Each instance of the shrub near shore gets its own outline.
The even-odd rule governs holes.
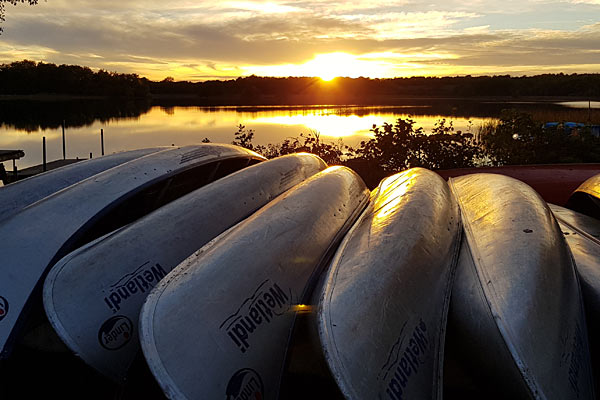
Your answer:
[[[581,163],[600,162],[600,138],[593,136],[589,127],[576,129],[544,128],[542,122],[534,120],[533,115],[511,111],[504,111],[499,121],[478,127],[478,133],[455,131],[452,123],[441,118],[430,132],[426,133],[410,118],[400,118],[393,124],[385,123],[381,126],[372,126],[373,138],[367,141],[362,141],[356,149],[344,145],[342,141],[332,142],[322,142],[320,132],[314,131],[275,144],[253,145],[255,131],[239,124],[233,144],[254,150],[269,158],[297,152],[308,152],[318,155],[329,164],[342,164],[354,169],[372,189],[384,177],[407,168],[422,167],[433,170],[482,166],[564,163]]]

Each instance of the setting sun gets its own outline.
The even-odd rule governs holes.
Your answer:
[[[380,60],[351,54],[342,52],[332,52],[334,53],[317,54],[312,59],[301,64],[291,64],[267,66],[263,66],[245,67],[244,69],[247,73],[265,76],[310,76],[319,77],[325,81],[330,81],[336,77],[349,77],[351,78],[381,76],[390,76],[392,73],[392,65]]]

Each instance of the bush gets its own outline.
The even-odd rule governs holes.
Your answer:
[[[479,136],[482,150],[497,164],[510,164],[514,165],[560,163],[597,162],[600,158],[600,138],[594,137],[589,127],[572,129],[564,129],[561,124],[554,128],[543,128],[542,122],[534,120],[530,114],[510,110],[504,111],[498,123],[487,124],[480,129]]]
[[[355,157],[370,163],[371,167],[378,168],[387,173],[393,173],[414,167],[422,167],[430,169],[444,169],[475,166],[479,159],[483,158],[484,154],[472,133],[455,132],[452,123],[447,124],[445,119],[438,120],[430,135],[424,134],[422,128],[415,128],[415,121],[408,119],[398,119],[394,125],[386,123],[381,127],[374,126],[371,130],[375,137],[366,142],[361,142],[360,147],[354,151]]]

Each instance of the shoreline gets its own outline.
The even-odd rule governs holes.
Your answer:
[[[211,107],[222,107],[283,108],[317,108],[340,107],[387,107],[407,105],[411,102],[451,101],[460,102],[465,102],[515,104],[541,103],[552,104],[564,102],[595,102],[600,101],[600,97],[566,96],[475,96],[466,97],[446,96],[421,96],[417,95],[393,96],[385,96],[357,101],[353,96],[349,96],[345,99],[333,98],[324,98],[312,100],[302,97],[294,98],[287,101],[277,101],[266,96],[261,96],[253,101],[240,101],[239,97],[235,96],[204,97],[186,94],[174,94],[170,95],[152,94],[147,97],[103,96],[38,93],[40,94],[17,95],[0,94],[0,101],[24,101],[57,102],[81,100],[88,101],[150,101],[160,106],[163,101],[171,106],[183,106],[192,105]]]

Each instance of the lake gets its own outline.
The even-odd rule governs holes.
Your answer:
[[[0,149],[19,149],[25,151],[25,157],[17,161],[17,168],[22,169],[42,162],[42,137],[46,137],[48,162],[62,158],[62,125],[64,120],[67,158],[88,158],[92,152],[94,158],[101,155],[100,130],[104,131],[105,154],[126,150],[156,146],[184,145],[198,143],[207,138],[213,142],[231,143],[238,125],[242,124],[255,131],[254,144],[278,143],[285,139],[316,131],[324,141],[342,140],[345,145],[354,146],[371,137],[370,130],[374,124],[380,126],[385,122],[392,123],[399,118],[411,118],[428,133],[436,122],[444,118],[452,122],[456,130],[476,132],[480,125],[498,118],[502,109],[509,108],[558,112],[569,107],[588,107],[588,102],[571,102],[563,104],[529,102],[525,103],[479,102],[459,100],[421,99],[394,106],[307,106],[241,107],[204,107],[134,102],[74,100],[66,101],[0,101]],[[599,109],[600,103],[595,102],[591,107]],[[9,171],[13,166],[8,162],[4,164]]]

